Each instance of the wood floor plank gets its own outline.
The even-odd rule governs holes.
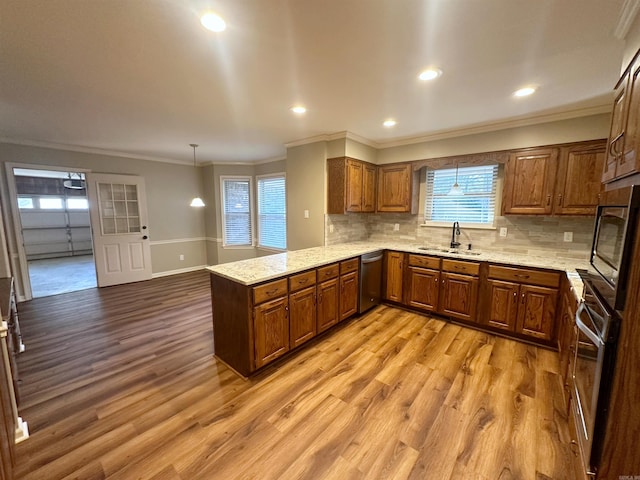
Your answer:
[[[143,282],[42,298],[19,305],[22,330],[27,349],[18,359],[23,384],[21,414],[29,423],[32,438],[17,445],[17,480],[100,480],[357,479],[421,479],[454,480],[537,479],[572,480],[566,467],[568,436],[556,353],[385,305],[378,306],[361,317],[344,322],[287,357],[268,366],[247,381],[214,358],[208,273],[195,272]]]

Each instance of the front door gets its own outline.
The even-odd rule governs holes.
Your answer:
[[[87,181],[93,236],[97,281],[99,287],[140,281],[150,279],[152,274],[148,223],[144,179],[138,176],[87,173]]]

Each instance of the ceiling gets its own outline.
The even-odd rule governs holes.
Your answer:
[[[380,147],[410,139],[482,125],[503,124],[505,120],[551,112],[571,112],[569,116],[607,109],[620,71],[624,42],[613,35],[625,0],[82,0],[1,0],[0,7],[0,136],[3,141],[97,149],[147,158],[193,162],[191,143],[199,143],[198,162],[256,162],[285,157],[286,143],[320,135],[346,131],[365,138]],[[200,26],[199,15],[210,8],[222,16],[229,26],[223,33],[213,33]],[[440,68],[444,74],[432,82],[421,82],[416,75],[431,64]],[[515,98],[511,93],[530,83],[540,88],[531,97]],[[301,102],[309,109],[303,117],[293,114],[288,108]],[[394,128],[385,128],[381,123],[390,117],[398,121]]]

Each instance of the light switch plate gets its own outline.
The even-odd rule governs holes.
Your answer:
[[[506,227],[501,227],[499,233],[500,237],[507,237],[507,233],[508,231]]]
[[[332,233],[334,232],[334,225],[330,224],[332,225],[329,225],[329,232]]]
[[[309,210],[304,210],[304,218],[309,218]]]
[[[564,242],[573,242],[573,232],[564,232]]]

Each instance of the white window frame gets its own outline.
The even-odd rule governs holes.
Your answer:
[[[497,218],[498,217],[501,203],[500,172],[500,164],[492,164],[490,165],[477,165],[479,166],[496,167],[494,183],[494,197],[493,201],[494,205],[493,221],[490,223],[484,223],[460,222],[460,226],[469,229],[474,229],[495,230]],[[425,191],[425,197],[422,207],[424,208],[423,217],[423,224],[420,226],[429,227],[442,227],[451,228],[452,222],[446,221],[433,221],[427,219],[428,210],[427,205],[429,201],[429,190],[428,180],[429,172],[434,170],[425,169],[424,179]],[[459,177],[460,171],[464,172],[464,169],[470,167],[459,167]],[[448,167],[447,170],[452,169]]]
[[[221,215],[222,237],[222,244],[223,248],[232,249],[249,249],[255,247],[255,236],[254,213],[254,203],[253,176],[244,176],[232,175],[230,176],[220,176],[220,190],[221,206],[220,211]],[[250,244],[244,244],[240,245],[232,244],[226,244],[226,225],[225,202],[225,189],[224,187],[225,181],[239,181],[241,182],[248,181],[249,185],[249,208],[250,230]]]
[[[260,205],[259,188],[260,180],[271,178],[283,178],[285,183],[285,192],[284,196],[285,206],[285,246],[283,249],[271,246],[262,245],[260,241],[260,222],[256,220],[257,228],[257,242],[256,240],[257,247],[265,250],[269,250],[277,252],[282,252],[287,250],[287,228],[286,230],[287,223],[287,206],[286,183],[286,172],[280,172],[280,173],[260,175],[256,176],[256,218],[259,218],[260,214]]]

